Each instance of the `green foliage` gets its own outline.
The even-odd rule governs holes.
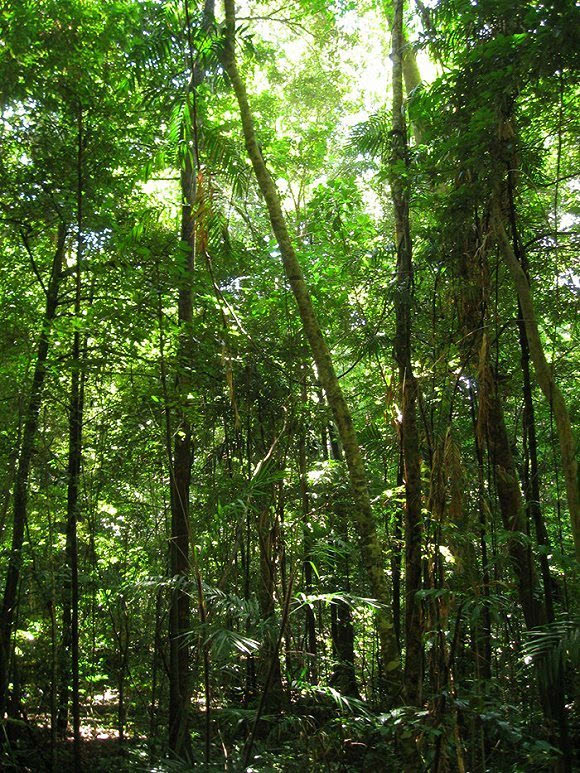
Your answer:
[[[527,260],[542,342],[573,419],[577,417],[577,179],[577,10],[573,3],[442,0],[409,15],[409,51],[417,49],[425,83],[408,98],[409,127],[421,126],[420,145],[411,136],[407,162],[394,170],[409,190],[414,263],[411,308],[423,493],[422,590],[424,669],[422,706],[384,709],[371,594],[363,565],[346,462],[314,367],[243,141],[237,106],[223,70],[221,8],[207,28],[201,4],[147,0],[4,0],[0,24],[0,554],[6,567],[11,553],[13,495],[59,226],[67,232],[56,319],[48,331],[47,376],[33,445],[10,694],[10,723],[27,732],[3,745],[1,766],[39,770],[50,738],[35,726],[50,725],[68,646],[62,634],[65,587],[71,575],[66,552],[70,390],[74,333],[80,334],[84,404],[82,470],[78,525],[80,664],[83,732],[102,748],[94,759],[87,741],[87,768],[191,770],[204,764],[206,692],[211,696],[209,769],[240,766],[273,658],[280,662],[279,685],[274,671],[257,726],[252,770],[401,770],[410,739],[417,746],[416,770],[464,762],[493,771],[550,769],[559,754],[559,730],[544,720],[537,685],[572,706],[580,640],[575,616],[577,581],[553,415],[531,372],[543,538],[534,522],[530,481],[531,437],[524,430],[522,355],[513,286],[489,234],[490,201],[512,174],[513,196],[506,204],[506,221]],[[401,457],[401,384],[394,358],[397,250],[389,188],[392,117],[388,100],[388,5],[302,0],[284,6],[252,4],[238,21],[238,56],[254,113],[262,154],[279,189],[290,232],[357,431],[405,657],[405,488]],[[481,393],[473,363],[481,331],[486,331],[527,524],[526,534],[506,527],[499,515],[495,461],[474,441]],[[193,760],[166,758],[170,613],[176,595],[187,595],[192,610],[179,642],[190,651]],[[186,418],[194,448],[189,481],[190,576],[170,576],[172,449]],[[556,620],[526,631],[510,546],[534,557],[537,601],[551,594]],[[194,168],[195,261],[191,272],[180,222],[184,203],[181,176],[187,163]],[[451,432],[459,461],[452,469],[436,452]],[[81,236],[81,313],[74,314],[75,262]],[[185,288],[193,295],[192,321],[180,325],[178,307]],[[67,769],[70,743],[56,744],[52,766]],[[119,726],[128,738],[125,758],[115,755]],[[192,87],[191,61],[205,76]],[[484,676],[487,641],[492,653],[489,678]],[[463,329],[466,308],[472,312],[473,331]],[[345,687],[339,679],[341,665],[353,678]]]

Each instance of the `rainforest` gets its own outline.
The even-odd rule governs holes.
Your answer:
[[[0,0],[0,769],[7,771],[330,771],[468,773],[578,770],[580,741],[580,494],[577,458],[580,174],[579,115],[580,11],[569,0]]]

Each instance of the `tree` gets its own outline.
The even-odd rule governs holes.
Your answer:
[[[405,477],[405,561],[406,595],[405,630],[406,639],[405,686],[407,700],[413,705],[420,705],[422,684],[422,615],[421,604],[417,594],[421,589],[421,477],[419,444],[416,415],[417,385],[412,366],[411,310],[413,277],[412,244],[409,217],[409,198],[405,179],[407,168],[407,134],[403,100],[403,2],[398,0],[395,4],[392,28],[392,72],[393,92],[392,107],[393,117],[391,167],[391,189],[393,201],[397,258],[397,282],[395,290],[396,327],[395,338],[395,357],[397,361],[401,386],[401,440]]]
[[[331,407],[347,462],[353,495],[356,504],[355,522],[359,535],[363,560],[374,595],[383,606],[376,615],[387,694],[391,700],[395,699],[400,689],[398,682],[399,662],[398,649],[393,626],[387,611],[389,597],[382,565],[381,552],[374,524],[363,461],[349,409],[344,398],[293,246],[288,231],[274,184],[265,164],[257,142],[251,113],[244,85],[239,75],[235,60],[235,19],[233,2],[225,0],[226,16],[226,39],[224,45],[224,63],[238,100],[241,114],[246,146],[261,191],[267,205],[272,227],[276,237],[287,277],[296,300],[303,325],[326,397]]]
[[[426,5],[298,2],[215,8],[211,1],[93,0],[5,1],[0,19],[0,355],[0,544],[3,617],[0,621],[0,767],[26,769],[240,766],[254,769],[445,770],[574,770],[577,564],[573,496],[577,293],[576,10],[572,3],[437,0]]]

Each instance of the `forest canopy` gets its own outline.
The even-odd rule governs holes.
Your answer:
[[[579,243],[578,9],[572,0],[335,0],[223,0],[1,0],[0,22],[0,767],[4,770],[458,771],[573,771],[580,762],[578,581],[580,501],[577,459]]]

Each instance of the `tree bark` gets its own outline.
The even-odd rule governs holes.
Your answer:
[[[63,665],[58,722],[60,733],[66,733],[68,718],[69,686],[72,686],[73,744],[73,763],[75,772],[81,770],[80,704],[79,687],[79,592],[77,526],[79,505],[78,503],[82,460],[82,433],[84,398],[84,375],[81,371],[83,364],[81,356],[81,336],[79,328],[81,307],[81,286],[82,278],[81,267],[83,243],[82,229],[83,225],[83,120],[82,109],[79,105],[78,116],[77,194],[77,248],[75,272],[75,292],[74,311],[76,324],[73,335],[71,366],[72,367],[69,409],[69,430],[66,542],[65,552],[66,556],[65,579],[63,583]]]
[[[420,86],[422,82],[419,68],[414,50],[408,39],[404,26],[401,23],[399,32],[400,38],[400,44],[402,76],[405,86],[405,90],[408,97],[412,96],[413,92]],[[385,3],[385,13],[388,25],[392,35],[395,35],[395,28],[399,23],[396,17],[397,14],[396,3]],[[412,124],[413,135],[417,144],[421,144],[423,128],[417,121]]]
[[[394,548],[391,555],[391,566],[393,593],[392,605],[393,615],[396,636],[400,648],[402,639],[401,632],[401,588],[402,566],[403,538],[403,509],[398,502],[397,507],[393,532],[393,540]],[[404,471],[403,450],[399,442],[399,459],[397,467],[397,489],[401,490],[404,485]]]
[[[355,655],[354,651],[355,637],[352,609],[344,600],[337,599],[331,610],[332,616],[331,632],[333,657],[335,662],[330,682],[339,692],[356,698],[360,697],[355,668]],[[342,557],[337,556],[334,567],[335,577],[333,585],[336,589],[350,592],[350,577],[348,556]],[[334,525],[340,539],[346,546],[349,542],[348,528],[347,521],[348,513],[344,503],[338,500],[333,508],[336,519]],[[331,458],[335,461],[341,461],[342,455],[331,425],[329,429]]]
[[[276,524],[267,501],[259,513],[257,530],[259,543],[260,559],[260,583],[257,595],[259,600],[262,619],[266,622],[275,623],[275,601],[276,551],[277,547]],[[278,709],[284,700],[279,652],[276,643],[277,629],[268,628],[265,632],[261,662],[261,670],[262,680],[264,685],[269,675],[269,686],[265,700],[267,705],[272,709]]]
[[[223,62],[235,92],[240,110],[246,148],[261,192],[266,203],[272,228],[278,244],[286,274],[297,304],[305,334],[308,340],[322,386],[325,392],[335,420],[346,458],[355,505],[354,512],[355,525],[360,539],[362,558],[373,595],[382,605],[377,614],[377,622],[386,693],[393,699],[400,693],[400,660],[390,610],[390,596],[383,567],[383,557],[373,517],[367,484],[365,467],[350,412],[338,380],[327,344],[324,338],[283,214],[280,199],[259,148],[245,86],[238,71],[235,59],[235,17],[234,0],[224,0],[226,16],[226,38],[224,43]]]
[[[501,403],[497,390],[496,380],[490,364],[487,338],[484,334],[480,356],[479,375],[480,400],[478,430],[486,439],[496,475],[496,483],[501,515],[504,529],[511,534],[508,544],[508,549],[518,588],[518,593],[526,625],[530,629],[545,623],[545,616],[543,608],[536,598],[537,580],[531,550],[525,542],[526,525],[519,484],[508,437]]]
[[[300,429],[299,440],[299,463],[300,491],[302,506],[303,562],[303,569],[305,593],[308,595],[312,594],[313,588],[312,551],[312,528],[309,522],[310,512],[310,499],[308,490],[307,471],[307,428],[304,420]],[[307,656],[307,664],[309,676],[312,683],[316,684],[318,680],[317,673],[317,654],[316,623],[314,611],[310,605],[306,605],[305,619]],[[307,406],[306,372],[304,368],[301,383],[301,401],[303,411]]]
[[[180,177],[182,201],[180,258],[182,269],[178,294],[178,322],[180,330],[178,343],[176,385],[178,408],[175,426],[173,456],[170,474],[171,537],[169,551],[170,574],[176,584],[171,594],[169,621],[170,654],[169,681],[169,747],[175,754],[188,756],[190,751],[189,718],[191,691],[189,667],[190,654],[187,636],[191,629],[190,597],[184,586],[189,576],[190,564],[190,537],[189,496],[193,456],[192,431],[188,414],[188,397],[191,385],[191,374],[195,356],[192,331],[193,311],[193,282],[196,252],[196,230],[194,209],[196,196],[196,173],[189,140],[185,134],[184,139],[185,152]],[[204,78],[204,70],[193,58],[189,12],[186,2],[187,34],[190,58],[191,76],[186,95],[193,123],[194,151],[197,160],[197,119],[195,107],[196,90]],[[205,0],[202,27],[207,31],[212,24],[214,12],[214,0]]]
[[[195,245],[192,207],[194,199],[194,175],[191,161],[187,153],[184,169],[181,173],[182,205],[181,228],[181,256],[184,262],[184,270],[178,297],[178,319],[180,330],[178,347],[176,388],[178,399],[178,416],[175,424],[173,457],[170,475],[171,535],[169,550],[169,567],[170,575],[176,585],[172,588],[169,618],[170,657],[169,674],[169,748],[178,755],[189,752],[188,720],[190,696],[189,661],[189,648],[187,636],[191,629],[191,619],[189,594],[184,586],[189,576],[190,561],[189,498],[192,458],[192,443],[191,428],[187,412],[187,398],[191,381],[190,372],[193,361],[192,340],[193,293],[192,286]]]
[[[525,491],[527,512],[533,520],[538,544],[544,548],[540,553],[539,558],[542,577],[547,622],[554,622],[553,591],[554,582],[550,572],[547,553],[549,548],[549,542],[540,502],[540,494],[535,420],[529,362],[529,347],[520,305],[518,303],[518,328],[520,341],[524,407],[522,421],[525,448],[527,449],[526,460]]]
[[[394,210],[397,257],[397,275],[395,302],[396,319],[395,352],[401,386],[401,433],[405,478],[405,573],[406,587],[405,628],[406,632],[405,689],[407,700],[411,705],[421,705],[423,663],[421,602],[416,598],[422,584],[421,569],[421,485],[419,441],[416,414],[417,383],[412,370],[411,311],[413,271],[409,211],[409,200],[405,176],[408,164],[407,149],[407,133],[403,97],[403,0],[395,0],[392,28],[392,109],[391,192]]]

